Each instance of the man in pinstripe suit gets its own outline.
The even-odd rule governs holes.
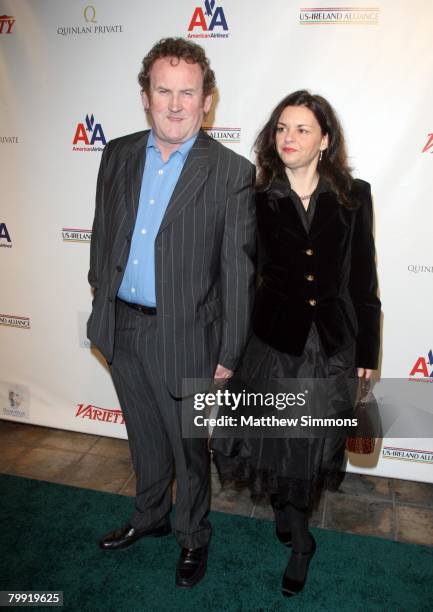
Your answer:
[[[209,507],[209,458],[206,439],[183,439],[181,425],[182,379],[229,378],[238,363],[247,338],[252,295],[255,230],[253,195],[254,168],[248,161],[210,138],[200,129],[204,115],[210,110],[215,79],[202,47],[185,40],[169,38],[158,42],[144,59],[139,78],[144,106],[153,129],[122,137],[108,143],[102,156],[97,185],[96,209],[92,235],[89,281],[94,289],[93,309],[88,324],[88,336],[110,363],[113,380],[124,413],[137,481],[135,510],[128,524],[104,537],[99,544],[105,551],[126,548],[142,537],[167,535],[171,530],[169,518],[173,464],[176,476],[176,514],[174,532],[182,549],[176,571],[176,586],[193,587],[205,574],[211,527],[206,517]]]

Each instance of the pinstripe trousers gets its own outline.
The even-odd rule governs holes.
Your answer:
[[[203,546],[210,540],[211,528],[207,516],[210,502],[209,475],[209,455],[207,439],[194,439],[182,438],[181,401],[171,396],[162,378],[158,355],[157,334],[158,316],[145,315],[117,301],[114,352],[111,373],[125,419],[132,459],[137,479],[135,510],[129,522],[133,527],[139,529],[157,526],[171,510],[171,492],[174,470],[176,478],[176,511],[174,529],[178,543],[184,548],[195,548]]]

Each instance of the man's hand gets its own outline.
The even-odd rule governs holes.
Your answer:
[[[362,368],[357,368],[357,374],[359,378],[364,378],[368,380],[371,378],[373,371],[374,370]]]
[[[225,380],[231,378],[233,375],[233,371],[226,368],[220,364],[218,364],[215,371],[214,375],[214,379],[217,380]]]

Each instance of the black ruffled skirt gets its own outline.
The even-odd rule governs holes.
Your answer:
[[[253,495],[271,494],[302,509],[310,508],[315,495],[325,476],[335,474],[341,467],[344,460],[346,434],[333,431],[332,435],[305,438],[299,437],[211,437],[210,447],[222,482],[232,481],[247,483]],[[325,355],[316,327],[312,325],[303,354],[298,357],[277,351],[253,335],[247,347],[239,374],[243,381],[297,379],[329,381],[326,394],[316,394],[318,399],[314,408],[314,415],[326,418],[332,413],[336,418],[340,415],[348,416],[353,408],[356,393],[355,364],[355,343],[330,358]]]

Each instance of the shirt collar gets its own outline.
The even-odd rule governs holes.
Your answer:
[[[198,133],[196,133],[189,139],[183,143],[178,149],[174,150],[169,159],[176,153],[179,153],[182,157],[185,160],[196,140]],[[146,147],[148,149],[153,148],[154,150],[159,152],[159,149],[157,145],[153,129],[150,132],[148,140]]]

